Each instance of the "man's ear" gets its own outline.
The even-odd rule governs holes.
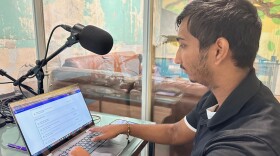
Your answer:
[[[221,37],[217,39],[215,45],[216,45],[215,60],[215,64],[219,64],[223,62],[226,59],[230,57],[229,45],[228,40],[222,37]]]

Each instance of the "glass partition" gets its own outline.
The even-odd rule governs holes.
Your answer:
[[[280,19],[279,12],[280,14],[279,6],[279,2],[275,1],[260,2],[260,1],[251,0],[252,3],[257,7],[259,15],[261,19],[263,24],[262,29],[262,33],[260,42],[260,46],[257,57],[255,61],[255,65],[256,71],[258,77],[265,85],[269,87],[274,94],[279,97],[280,95],[280,70],[279,66],[280,52]]]
[[[178,48],[178,44],[176,39],[177,35],[175,20],[184,7],[189,1],[187,0],[172,1],[168,0],[156,0],[156,5],[154,13],[154,39],[153,43],[154,47],[153,58],[153,91],[154,95],[152,99],[153,107],[153,120],[159,123],[174,123],[180,120],[195,106],[199,99],[207,90],[207,88],[199,84],[190,82],[187,75],[180,67],[180,65],[174,63],[174,59]],[[163,145],[157,145],[158,149],[157,154],[162,156],[177,155],[189,155],[191,151],[192,143],[188,144],[175,146]]]
[[[35,65],[36,55],[36,50],[34,30],[33,14],[32,5],[32,1],[5,0],[2,0],[0,8],[0,28],[1,26],[0,35],[0,53],[1,57],[0,62],[0,68],[4,71],[9,75],[16,79],[20,76],[24,74],[29,69]],[[18,88],[14,87],[12,83],[6,84],[1,84],[0,89],[0,95],[10,93],[18,90]],[[36,79],[26,79],[24,83],[36,89]],[[0,83],[11,82],[11,80],[5,77],[0,75]],[[28,94],[27,92],[24,93]]]
[[[189,82],[188,75],[181,70],[179,65],[175,64],[174,60],[178,46],[176,39],[177,31],[176,32],[175,20],[186,4],[192,0],[155,0],[154,23],[154,39],[153,80],[154,86],[153,90],[154,94],[153,99],[153,120],[159,123],[173,123],[182,119],[195,106],[199,99],[207,89],[202,85]],[[262,82],[269,87],[279,100],[280,90],[280,73],[279,69],[280,45],[280,20],[279,13],[280,13],[278,1],[262,2],[252,0],[252,1],[258,9],[259,14],[262,20],[263,24],[262,34],[260,44],[260,48],[255,61],[255,65],[257,75]],[[172,156],[181,155],[190,155],[191,149],[191,144],[184,144],[186,145],[172,146],[162,146],[161,155],[163,156],[168,155]],[[160,108],[160,115],[157,113]],[[267,5],[268,2],[271,5]]]
[[[113,48],[108,54],[101,56],[82,48],[79,43],[66,49],[57,56],[49,63],[48,68],[50,72],[49,80],[50,90],[56,89],[65,86],[75,83],[79,84],[90,109],[96,111],[137,118],[141,118],[141,85],[143,42],[143,7],[144,1],[102,0],[88,0],[82,1],[70,0],[43,0],[44,20],[46,39],[47,40],[52,29],[59,24],[66,24],[72,27],[76,24],[79,23],[85,26],[92,25],[100,28],[106,31],[112,35],[114,42]],[[50,43],[49,54],[55,51],[65,43],[70,33],[60,28],[56,30]]]

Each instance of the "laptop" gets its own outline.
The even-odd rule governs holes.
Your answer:
[[[90,154],[95,156],[102,155],[120,155],[128,143],[125,135],[120,135],[114,139],[92,143],[91,138],[99,134],[94,133],[92,134],[86,131],[91,127],[94,126],[94,122],[79,88],[78,85],[73,85],[67,87],[33,97],[14,102],[9,104],[12,113],[22,135],[24,141],[31,156],[42,156],[49,155],[60,156],[67,155],[71,148],[78,145],[83,147],[90,152]]]

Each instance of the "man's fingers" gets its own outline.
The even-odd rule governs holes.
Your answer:
[[[94,133],[99,133],[99,135],[93,138],[92,141],[97,141],[110,139],[117,136],[119,134],[118,132],[117,125],[106,125],[108,126],[97,127],[93,127],[89,129],[89,132]]]
[[[92,127],[94,128],[90,128],[89,131],[92,132],[101,132],[101,127]]]
[[[98,135],[100,136],[96,136],[91,139],[91,140],[95,142],[103,140],[107,140],[106,139],[104,135]]]
[[[73,147],[69,153],[70,156],[90,156],[88,152],[86,150],[79,146],[75,146],[77,147]]]
[[[94,137],[90,140],[96,142],[101,140],[105,140],[101,138],[103,138],[102,135],[100,135],[95,137]]]

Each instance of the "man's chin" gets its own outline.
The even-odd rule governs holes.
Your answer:
[[[193,76],[188,75],[189,77],[189,81],[193,83],[200,83],[192,77]]]
[[[191,81],[189,82],[196,83],[198,82],[192,79],[188,79]]]
[[[189,81],[193,83],[197,83],[207,87],[206,84],[202,83],[192,79],[189,79]]]

